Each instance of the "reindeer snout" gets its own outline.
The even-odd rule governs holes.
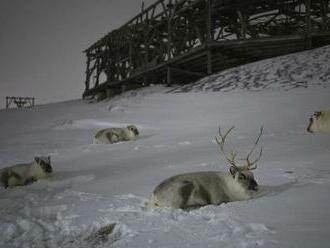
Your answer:
[[[258,185],[256,181],[254,180],[253,179],[250,183],[249,187],[247,188],[250,190],[256,190],[254,191],[258,190]]]
[[[48,173],[52,173],[53,171],[52,167],[50,166],[49,166],[46,171]]]
[[[307,132],[312,133],[314,133],[311,128],[311,123],[307,128]]]

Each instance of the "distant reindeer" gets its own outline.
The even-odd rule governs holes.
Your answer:
[[[310,117],[309,122],[309,124],[307,128],[307,131],[311,133],[318,132],[320,132],[330,134],[330,110],[321,110],[323,111],[318,111],[314,112],[314,115]]]
[[[251,170],[257,169],[257,163],[260,159],[262,155],[262,147],[256,159],[251,161],[251,156],[256,148],[264,130],[260,127],[260,132],[252,148],[246,157],[244,165],[238,165],[236,159],[238,153],[232,150],[227,156],[224,148],[227,136],[235,128],[232,127],[223,135],[219,126],[219,135],[216,139],[220,151],[223,156],[230,165],[229,172],[215,171],[203,171],[187,173],[174,176],[167,179],[160,183],[154,190],[151,195],[148,205],[152,207],[165,207],[186,209],[198,207],[211,204],[215,205],[235,201],[252,199],[258,189],[258,185]]]
[[[42,178],[49,176],[52,172],[52,168],[51,163],[49,155],[48,157],[35,157],[34,161],[30,163],[22,164],[17,164],[6,168],[0,169],[0,185],[6,188],[8,187],[28,185]]]
[[[94,141],[95,144],[110,144],[119,142],[123,141],[127,141],[134,140],[139,134],[139,132],[136,126],[132,125],[128,125],[127,127],[123,128],[109,128],[100,130],[95,134]]]

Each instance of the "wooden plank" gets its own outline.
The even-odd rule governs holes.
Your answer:
[[[184,69],[174,67],[170,67],[173,72],[181,73],[184,74],[196,77],[203,77],[207,75],[208,74],[197,72],[196,72]]]

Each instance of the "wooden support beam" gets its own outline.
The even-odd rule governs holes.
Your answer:
[[[172,82],[171,67],[169,66],[168,65],[166,69],[167,71],[167,80],[166,81],[168,86],[171,86]]]
[[[240,31],[239,38],[241,39],[245,39],[246,37],[246,28],[247,30],[246,20],[245,16],[241,10],[238,10],[237,12],[240,22]]]
[[[172,19],[172,10],[173,9],[169,8],[169,12],[167,16],[167,60],[169,61],[171,58],[172,42],[172,38],[173,34],[172,33],[172,23],[171,25]],[[169,0],[169,5],[172,5],[172,0]]]
[[[207,53],[207,75],[211,75],[213,71],[212,66],[212,53],[210,49],[211,48],[208,48]]]
[[[6,97],[6,109],[10,108],[9,107],[9,97]]]
[[[87,57],[86,67],[85,76],[85,91],[89,90],[90,86],[90,75],[91,77],[90,68],[90,57],[88,54]]]
[[[101,58],[97,59],[96,71],[95,80],[96,78],[95,85],[96,86],[100,85],[99,84],[100,69],[100,59]]]
[[[133,69],[133,46],[132,41],[133,43],[132,39],[132,35],[131,38],[129,41],[129,72],[131,73]]]
[[[213,0],[207,0],[206,5],[206,24],[207,28],[206,26],[207,34],[207,42],[211,41],[212,39],[213,41],[212,28],[212,13],[211,6],[212,8],[211,1]]]
[[[329,28],[327,24],[328,14],[329,9],[328,11],[329,0],[319,0],[322,2],[320,3],[321,5],[322,24],[322,31],[327,31]]]
[[[207,33],[207,45],[206,44],[207,50],[207,73],[208,75],[212,74],[212,56],[210,48],[208,46],[213,40],[212,27],[212,5],[211,1],[213,0],[207,0],[206,5],[206,15]]]
[[[207,75],[204,73],[199,72],[195,72],[184,69],[173,67],[167,67],[174,72],[179,73],[185,74],[191,76],[201,78],[199,77],[203,77]]]
[[[311,0],[305,0],[306,14],[305,18],[306,24],[306,47],[307,49],[311,49],[312,48],[312,44],[311,35],[312,31],[311,14]]]

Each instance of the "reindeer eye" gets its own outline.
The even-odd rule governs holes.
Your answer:
[[[239,177],[240,180],[245,180],[246,178],[247,177],[243,174],[240,174]]]

